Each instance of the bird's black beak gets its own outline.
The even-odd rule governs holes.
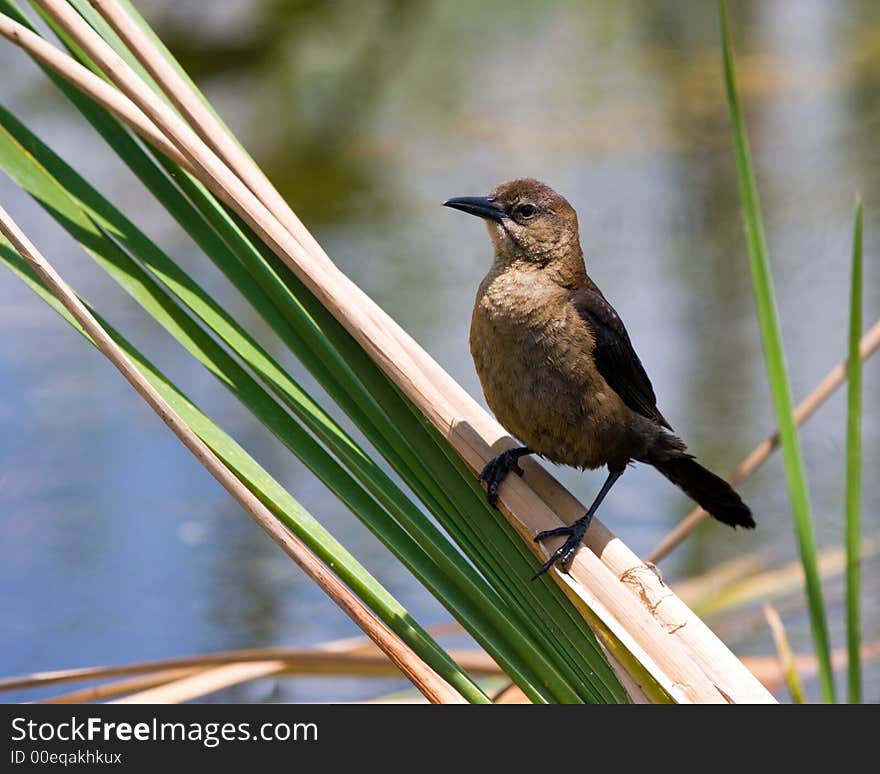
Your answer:
[[[496,205],[491,197],[467,196],[451,198],[444,202],[443,206],[450,207],[485,219],[489,219],[497,222],[501,222],[505,214],[503,210]]]

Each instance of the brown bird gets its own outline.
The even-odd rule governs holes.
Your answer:
[[[601,502],[632,460],[652,465],[715,518],[731,526],[755,527],[752,514],[736,492],[723,480],[697,463],[657,408],[654,390],[618,314],[587,274],[579,238],[577,215],[566,199],[536,179],[519,179],[497,185],[487,197],[456,197],[443,204],[485,219],[495,252],[493,264],[477,291],[470,332],[470,348],[488,405],[505,428],[525,445],[494,456],[481,473],[490,503],[495,504],[499,487],[511,470],[523,474],[518,461],[523,455],[536,454],[554,463],[593,469],[607,465],[608,477],[586,514],[571,525],[536,534],[536,542],[561,534],[568,537],[536,574],[544,573],[558,560],[563,570],[567,568]]]

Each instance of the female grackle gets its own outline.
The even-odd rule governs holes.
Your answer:
[[[561,534],[568,537],[536,574],[545,573],[556,561],[566,570],[601,502],[631,460],[652,465],[719,521],[732,526],[755,527],[752,514],[736,492],[723,480],[697,463],[657,408],[653,388],[619,316],[587,274],[579,239],[576,213],[566,200],[546,185],[530,178],[498,184],[488,197],[460,197],[447,200],[445,205],[485,219],[495,250],[494,263],[477,291],[470,332],[471,351],[487,402],[503,426],[526,445],[498,455],[487,464],[479,478],[487,485],[489,502],[495,504],[499,486],[512,469],[520,473],[518,458],[535,453],[555,463],[593,469],[607,465],[608,477],[586,514],[569,526],[538,533],[536,542]]]

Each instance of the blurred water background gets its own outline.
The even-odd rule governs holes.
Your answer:
[[[774,425],[748,274],[721,74],[715,4],[644,0],[576,2],[340,2],[261,0],[138,0],[138,6],[340,267],[396,318],[465,388],[483,400],[466,345],[470,306],[491,254],[482,224],[439,207],[448,196],[483,193],[500,180],[529,175],[550,183],[576,206],[590,272],[622,315],[655,386],[661,409],[703,462],[724,474]],[[238,509],[100,356],[6,270],[0,281],[0,674],[142,660],[241,647],[308,645],[357,634],[357,630]],[[845,352],[852,210],[856,190],[866,201],[866,327],[880,315],[880,275],[876,263],[880,215],[880,5],[870,0],[734,0],[731,11],[740,78],[762,199],[795,398],[802,398]],[[76,288],[142,348],[336,534],[424,624],[447,620],[446,614],[316,480],[90,262],[42,211],[3,176],[0,200]],[[283,358],[260,321],[21,52],[1,45],[0,99],[101,189]],[[754,534],[736,534],[710,523],[662,564],[667,581],[698,575],[729,558],[760,551],[771,564],[797,557],[781,461],[777,456],[741,488],[760,524]],[[844,393],[831,400],[802,432],[821,547],[840,545],[843,539]],[[635,468],[617,486],[600,515],[638,553],[645,554],[691,507],[687,500],[652,470]],[[226,691],[210,700],[357,700],[404,687],[401,681],[284,678]],[[880,362],[865,370],[864,534],[880,531]],[[738,653],[771,653],[772,642],[758,608],[710,622]],[[879,562],[864,563],[864,640],[880,640]],[[781,606],[796,651],[811,648],[808,620],[800,598]],[[590,501],[605,473],[554,470],[583,500]],[[843,583],[826,583],[834,646],[843,646]],[[868,667],[866,699],[880,700],[880,672]],[[314,383],[288,358],[289,368],[309,386]],[[37,698],[32,691],[0,699]]]

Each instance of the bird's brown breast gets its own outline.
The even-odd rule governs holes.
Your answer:
[[[591,355],[594,344],[590,330],[567,300],[570,292],[545,275],[541,268],[530,264],[495,265],[480,285],[474,307],[470,335],[471,351],[486,399],[501,424],[532,450],[557,463],[592,469],[611,462],[625,462],[640,451],[634,444],[635,433],[626,432],[633,420],[632,413],[598,373]]]

